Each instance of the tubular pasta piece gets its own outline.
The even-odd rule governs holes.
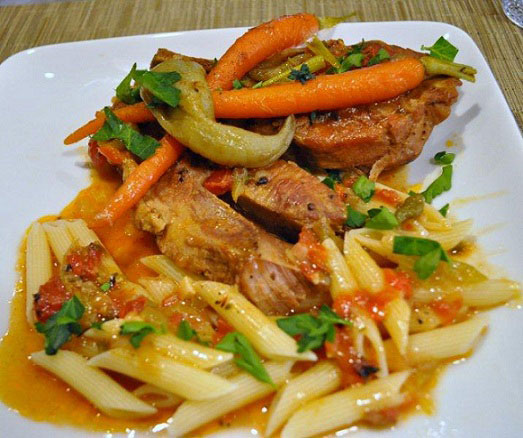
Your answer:
[[[140,262],[159,274],[162,274],[171,279],[177,283],[181,282],[184,277],[188,276],[194,279],[200,279],[199,277],[188,273],[174,264],[169,258],[163,255],[152,255],[140,259]]]
[[[175,287],[175,283],[170,279],[162,275],[159,277],[143,277],[138,280],[138,282],[147,292],[147,297],[155,303],[160,305],[164,299],[173,294]]]
[[[486,318],[480,316],[476,316],[464,322],[433,330],[410,335],[405,360],[402,358],[391,339],[384,342],[390,367],[393,371],[404,367],[406,363],[413,366],[428,361],[445,359],[463,355],[470,351],[476,342],[480,334],[488,325]]]
[[[409,304],[402,298],[397,298],[387,303],[385,310],[385,315],[383,321],[384,325],[401,355],[405,355],[409,338],[409,328],[411,312]]]
[[[123,388],[107,375],[96,368],[88,366],[86,359],[73,351],[61,350],[52,356],[46,355],[44,351],[35,352],[29,357],[32,361],[60,378],[79,392],[100,410],[111,417],[120,418],[137,418],[151,415],[157,412],[155,408],[142,401]]]
[[[170,437],[180,437],[193,430],[229,412],[242,407],[275,391],[277,389],[271,385],[261,382],[246,372],[242,372],[231,378],[230,382],[235,385],[235,390],[228,395],[211,400],[205,401],[187,401],[182,404],[168,421],[169,425],[168,431]],[[276,386],[282,385],[288,377],[293,361],[287,361],[283,362],[268,362],[264,364],[267,371]]]
[[[211,368],[223,363],[230,362],[233,358],[233,354],[201,345],[194,342],[185,341],[172,334],[162,334],[160,335],[155,335],[151,337],[151,342],[157,351],[175,360],[179,361],[204,369]]]
[[[461,292],[464,305],[479,307],[484,307],[498,305],[503,303],[515,297],[520,294],[521,290],[520,284],[514,281],[503,279],[493,279],[469,285],[463,287]]]
[[[235,389],[235,385],[218,376],[194,367],[177,362],[141,345],[142,352],[138,353],[122,348],[112,349],[92,358],[87,363],[92,366],[104,368],[124,374],[159,387],[187,399],[196,400],[205,400],[215,398],[229,393]]]
[[[272,359],[292,358],[303,360],[316,360],[316,356],[312,351],[301,353],[296,352],[298,348],[296,341],[279,328],[274,321],[269,318],[237,291],[236,287],[220,283],[207,281],[193,282],[196,292],[202,296],[206,302],[232,326],[248,338],[256,350],[265,356]]]
[[[322,243],[327,252],[327,262],[331,278],[331,295],[333,299],[339,296],[351,294],[359,288],[356,280],[354,277],[340,251],[332,239],[327,238]]]
[[[71,246],[73,242],[72,238],[67,228],[67,221],[62,220],[51,222],[47,222],[42,225],[46,233],[50,245],[57,260],[62,264],[65,255]]]
[[[150,403],[154,406],[160,408],[169,408],[174,407],[180,404],[184,401],[183,398],[150,384],[143,384],[135,389],[132,393],[140,399],[147,398],[153,399]]]
[[[331,430],[335,430],[349,425],[361,419],[369,411],[382,409],[396,405],[402,401],[403,397],[398,397],[401,387],[409,375],[411,371],[402,371],[363,385],[349,388],[310,402],[293,414],[281,432],[281,438],[305,438],[318,435]]]
[[[345,234],[344,251],[345,260],[351,272],[353,273],[357,280],[358,285],[363,289],[372,293],[377,293],[383,290],[385,285],[384,276],[383,272],[374,260],[355,239],[354,235],[351,231]]]
[[[357,316],[353,322],[353,329],[356,333],[356,341],[355,346],[359,354],[364,357],[366,356],[363,344],[364,338],[367,338],[371,344],[375,352],[379,369],[377,373],[378,377],[384,377],[388,375],[388,367],[386,353],[383,341],[379,330],[375,322],[362,311],[355,306],[352,311]],[[359,334],[363,334],[363,336],[358,336]]]
[[[335,390],[339,387],[341,382],[340,371],[338,367],[332,363],[327,361],[322,361],[305,372],[287,382],[287,384],[280,389],[272,402],[269,411],[269,417],[265,433],[267,437],[271,436],[298,408],[310,401],[323,396]]]
[[[52,276],[52,263],[50,250],[44,230],[40,223],[36,222],[31,226],[27,236],[26,247],[26,319],[31,326],[35,321],[34,308],[34,296],[38,293],[40,286],[46,283]]]

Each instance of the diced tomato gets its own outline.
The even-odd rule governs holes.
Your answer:
[[[386,283],[391,287],[402,292],[404,298],[410,298],[413,289],[411,277],[407,273],[403,271],[398,271],[388,268],[383,269]]]
[[[430,303],[430,307],[436,312],[441,319],[443,325],[448,325],[452,323],[456,317],[463,304],[463,298],[458,295],[453,295],[453,296],[435,300]]]
[[[383,202],[392,207],[396,207],[402,203],[402,201],[400,197],[395,191],[387,189],[377,189],[374,195],[374,199],[379,200]]]
[[[366,310],[369,315],[376,321],[378,322],[382,321],[385,315],[384,310],[386,305],[391,301],[401,296],[401,292],[395,289],[387,288],[386,289],[376,294],[372,294],[366,291],[358,291],[353,294],[338,297],[334,300],[333,307],[334,310],[337,314],[346,318],[350,318],[351,309],[355,305],[362,309]]]
[[[146,297],[140,296],[132,300],[126,302],[119,310],[119,317],[124,318],[128,314],[132,312],[139,314],[144,308],[147,301]]]
[[[336,333],[334,342],[326,342],[325,347],[326,357],[329,358],[334,359],[342,372],[341,378],[343,387],[347,387],[353,384],[364,382],[364,379],[358,373],[355,366],[360,361],[354,350],[350,334],[344,329],[336,328]]]
[[[215,333],[213,337],[213,344],[215,345],[217,344],[222,340],[225,335],[229,333],[234,331],[234,328],[228,324],[225,320],[220,317],[217,321],[217,325]]]
[[[312,230],[308,228],[303,228],[299,235],[299,239],[296,245],[305,248],[306,255],[306,259],[300,261],[300,268],[305,277],[312,281],[313,281],[316,274],[321,271],[326,272],[327,270],[326,266],[327,254],[325,248],[321,244]]]
[[[233,182],[232,173],[231,169],[217,169],[219,170],[214,170],[204,182],[203,186],[212,193],[218,196],[226,193],[231,191]]]
[[[180,312],[174,312],[169,318],[169,323],[176,327],[180,324],[182,320],[184,320],[186,315]]]
[[[92,243],[86,247],[76,249],[69,253],[66,258],[66,263],[74,274],[86,280],[96,280],[98,270],[103,253],[103,249],[99,244]]]
[[[64,302],[68,300],[72,297],[71,293],[67,291],[59,276],[55,275],[46,283],[40,286],[38,293],[34,297],[34,305],[37,318],[40,322],[44,322],[55,313],[60,310]]]
[[[88,142],[88,154],[94,166],[98,171],[103,172],[108,172],[112,169],[107,159],[100,153],[99,148],[98,142],[92,139]]]

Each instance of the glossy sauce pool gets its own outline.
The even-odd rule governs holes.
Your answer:
[[[12,301],[8,331],[0,343],[0,400],[21,415],[35,421],[43,421],[59,425],[73,426],[85,430],[104,432],[128,432],[134,429],[148,431],[155,429],[160,433],[149,432],[155,436],[164,436],[165,422],[172,414],[173,409],[160,409],[156,415],[140,420],[119,420],[102,414],[80,395],[56,377],[30,362],[28,358],[31,353],[43,349],[43,337],[27,324],[25,314],[25,290],[24,241],[21,248],[18,266],[19,278]],[[127,214],[116,222],[112,228],[96,230],[99,237],[126,275],[133,281],[145,275],[154,274],[138,261],[141,257],[159,253],[153,236],[134,227],[131,214]],[[65,208],[59,216],[42,218],[41,221],[80,218],[88,221],[103,208],[120,183],[120,179],[115,175],[98,176],[94,174],[91,186],[79,193],[73,202]],[[266,397],[219,419],[193,432],[190,437],[202,436],[226,428],[247,427],[258,431],[260,437],[267,421],[267,413],[272,397]],[[420,411],[428,414],[433,412],[433,403],[429,395],[443,367],[439,366],[417,374],[410,382],[415,396],[402,410],[402,417],[409,412]],[[403,170],[400,176],[389,175],[387,183],[404,189],[406,176]],[[138,383],[121,376],[114,376],[123,385],[129,389],[136,387]]]

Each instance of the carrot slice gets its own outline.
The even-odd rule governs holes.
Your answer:
[[[114,114],[123,121],[129,123],[142,123],[155,120],[153,115],[143,102],[141,102],[136,104],[123,107],[114,111]],[[81,140],[86,137],[95,133],[102,127],[105,121],[105,117],[102,112],[99,112],[95,118],[75,131],[65,138],[64,144],[68,145]]]
[[[400,60],[376,65],[371,67],[354,70],[345,73],[333,75],[322,75],[303,84],[296,82],[255,89],[245,88],[238,90],[213,92],[215,114],[216,118],[263,118],[280,117],[298,113],[306,113],[318,110],[333,110],[390,99],[418,86],[424,78],[424,68],[422,63],[414,58],[405,58]]]
[[[317,110],[332,110],[381,101],[395,97],[419,85],[424,78],[424,68],[422,63],[413,57],[398,60],[334,75],[322,75],[303,84],[295,82],[255,89],[247,88],[230,91],[213,91],[213,96],[216,118],[265,118],[285,116],[292,114],[311,112]],[[125,122],[141,123],[154,120],[154,117],[144,102],[119,109],[114,113]],[[92,134],[101,128],[105,119],[97,117],[67,137],[63,143],[70,144]]]
[[[240,79],[256,65],[270,56],[287,48],[295,46],[303,42],[319,30],[319,21],[315,15],[304,13],[284,16],[262,24],[249,30],[239,38],[235,42],[220,59],[207,76],[207,80],[211,89],[231,90],[234,79]]]
[[[160,147],[158,147],[153,155],[144,161],[132,172],[115,193],[104,210],[97,214],[90,226],[93,227],[112,226],[117,219],[138,203],[152,185],[155,184],[171,165],[175,163],[182,153],[185,148],[175,139],[167,134],[160,140]]]
[[[124,160],[127,158],[132,158],[131,154],[127,151],[121,150],[109,145],[99,145],[98,148],[99,153],[104,156],[111,165],[119,165],[123,164]]]

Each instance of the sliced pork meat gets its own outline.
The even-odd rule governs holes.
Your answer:
[[[419,155],[434,126],[446,119],[450,113],[450,106],[458,99],[457,87],[462,83],[456,78],[438,78],[425,81],[413,90],[389,101],[349,108],[333,113],[321,114],[312,124],[308,115],[298,116],[295,141],[306,153],[307,157],[316,165],[323,168],[340,169],[361,166],[372,168],[372,173],[376,176],[383,170],[393,168],[411,161]]]
[[[170,169],[148,193],[138,205],[135,217],[139,227],[156,235],[160,250],[182,268],[211,280],[233,284],[244,278],[240,283],[242,292],[264,311],[270,314],[278,314],[282,308],[290,309],[288,303],[298,303],[299,308],[307,305],[307,301],[316,294],[317,287],[307,282],[299,270],[286,256],[291,245],[279,239],[248,220],[201,185],[209,173],[207,169],[194,167],[184,158],[177,165]],[[249,274],[244,274],[244,270],[252,270],[252,260],[273,268],[264,269],[257,274],[257,282],[249,281]],[[273,295],[275,300],[283,303],[276,305],[269,304],[266,293]],[[263,289],[259,289],[258,283],[266,285]],[[294,289],[297,284],[303,285],[301,289]]]
[[[307,311],[314,307],[318,307],[330,301],[329,289],[323,285],[312,287],[302,274],[296,275],[295,271],[269,261],[260,259],[251,259],[244,267],[239,278],[240,290],[266,314],[283,315],[295,312],[299,313]],[[292,293],[288,293],[290,289]]]
[[[345,216],[345,207],[336,194],[314,176],[294,163],[280,160],[267,167],[250,170],[248,179],[237,201],[240,208],[248,215],[274,232],[296,239],[303,226],[311,226],[324,216],[335,231],[341,231]]]

